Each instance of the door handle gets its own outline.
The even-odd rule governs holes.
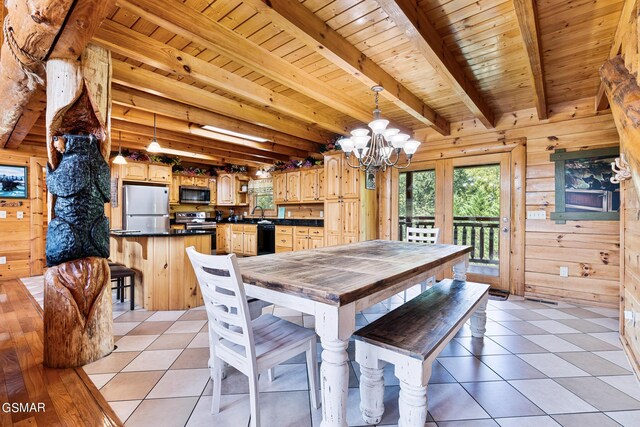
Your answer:
[[[502,230],[502,232],[506,233],[509,232],[509,228],[507,227],[503,227]]]

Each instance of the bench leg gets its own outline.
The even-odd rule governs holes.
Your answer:
[[[360,365],[360,393],[361,399],[360,408],[363,420],[369,424],[378,424],[384,413],[384,391],[383,370],[386,362],[381,361],[369,352],[357,358]],[[357,348],[356,352],[361,348]]]
[[[488,300],[485,298],[480,304],[470,319],[470,328],[472,332],[472,336],[478,338],[483,338],[486,331],[486,318],[487,320],[486,309]]]
[[[400,416],[398,423],[398,427],[421,427],[425,425],[427,414],[427,386],[417,386],[401,381],[400,384],[399,411]]]

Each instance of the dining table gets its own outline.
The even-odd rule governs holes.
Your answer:
[[[356,328],[356,314],[441,272],[452,273],[455,280],[465,280],[472,246],[410,243],[401,241],[383,240],[371,240],[330,247],[242,258],[238,261],[247,296],[315,316],[315,328],[322,346],[320,375],[322,403],[322,427],[346,427],[346,411],[349,373],[347,348],[350,339]]]

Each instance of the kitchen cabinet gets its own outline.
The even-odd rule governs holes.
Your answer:
[[[192,177],[194,178],[194,182],[193,185],[199,187],[208,187],[209,185],[209,177],[203,177],[195,176],[197,177]]]
[[[310,170],[304,170],[300,172],[301,202],[311,203],[324,200],[324,180],[325,174],[324,169],[312,169]]]
[[[216,229],[216,254],[225,254],[231,252],[231,226],[228,224],[217,224]]]
[[[346,158],[342,152],[325,155],[325,205],[324,209],[325,221],[325,246],[332,246],[376,238],[376,227],[377,223],[376,208],[376,191],[364,189],[364,176],[363,172],[348,165]]]
[[[181,184],[181,178],[183,178],[179,175],[172,175],[169,191],[169,203],[172,204],[179,204],[179,188]]]
[[[257,255],[257,225],[244,224],[233,224],[230,226],[231,230],[231,252],[232,252],[238,255],[253,256]]]
[[[275,246],[275,251],[276,253],[293,251],[293,245],[294,247],[293,238],[293,233],[294,227],[290,226],[276,226],[275,239],[276,239]]]
[[[314,168],[278,173],[273,175],[274,193],[274,199],[276,204],[292,203],[314,203],[321,202],[324,198],[325,173],[323,168]]]
[[[235,174],[220,174],[217,179],[217,205],[228,206],[248,206],[248,187],[249,179],[247,176]]]
[[[170,166],[154,164],[149,164],[141,162],[129,162],[124,165],[120,165],[119,176],[122,180],[129,181],[141,181],[159,183],[170,184],[172,175]]]
[[[319,248],[324,246],[324,229],[321,227],[294,227],[294,240],[293,249],[294,251]]]
[[[209,178],[208,182],[208,186],[210,191],[210,205],[216,205],[217,201],[217,182],[215,178]]]

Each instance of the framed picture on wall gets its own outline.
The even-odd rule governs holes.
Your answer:
[[[374,172],[365,172],[365,188],[369,190],[375,190],[376,188],[376,176]]]
[[[26,199],[28,196],[28,191],[27,166],[0,165],[0,199],[6,198],[19,199]]]
[[[556,211],[551,213],[551,219],[556,220],[556,223],[563,223],[567,220],[618,220],[620,204],[620,185],[612,183],[610,179],[613,175],[611,164],[619,154],[618,147],[568,152],[558,149],[550,156],[550,160],[555,162],[555,193]]]

